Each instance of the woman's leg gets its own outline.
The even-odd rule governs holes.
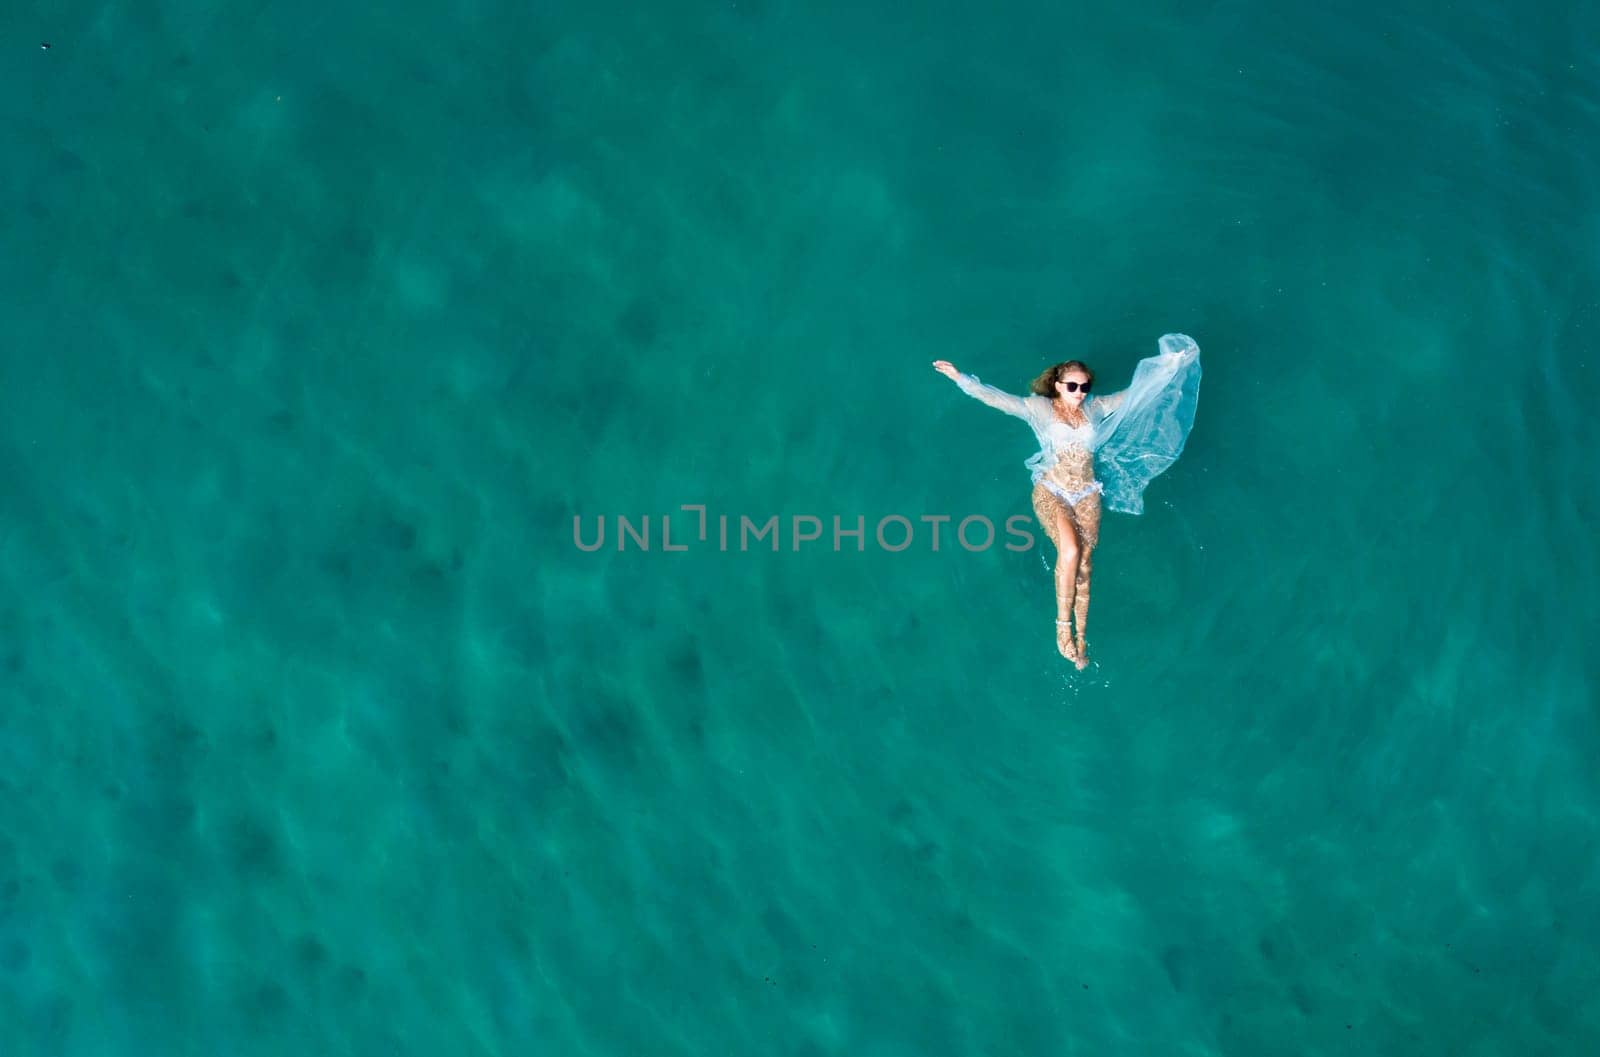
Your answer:
[[[1081,541],[1074,600],[1074,615],[1077,636],[1076,651],[1079,655],[1081,664],[1087,664],[1086,626],[1089,603],[1093,550],[1097,544],[1101,510],[1100,497],[1097,492],[1086,497],[1073,507],[1073,514],[1080,528]]]
[[[1057,548],[1057,558],[1054,569],[1057,609],[1056,634],[1058,649],[1065,658],[1078,662],[1078,657],[1070,626],[1080,550],[1077,531],[1065,502],[1041,485],[1034,488],[1033,504],[1037,519]]]
[[[1058,559],[1055,570],[1058,615],[1057,619],[1058,649],[1065,658],[1073,661],[1080,670],[1086,667],[1081,626],[1075,643],[1069,622],[1077,612],[1086,612],[1077,601],[1079,590],[1079,571],[1082,555],[1086,552],[1080,547],[1078,531],[1070,513],[1063,511],[1058,514],[1058,533],[1064,544],[1058,548]],[[1082,605],[1086,607],[1087,594],[1085,589]]]
[[[1074,604],[1074,616],[1076,627],[1076,653],[1087,663],[1086,626],[1090,595],[1090,583],[1092,568],[1092,550],[1082,549],[1076,573]]]

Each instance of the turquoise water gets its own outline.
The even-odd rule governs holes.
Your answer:
[[[1585,1055],[1600,1046],[1600,820],[1595,453],[1600,265],[1600,17],[1580,7],[1186,4],[1003,7],[735,3],[549,11],[488,0],[447,5],[24,4],[4,18],[0,417],[0,1053],[37,1054],[1108,1055]],[[1168,330],[1194,335],[1206,365],[1194,435],[1136,517],[1107,514],[1096,557],[1087,672],[1056,656],[1049,566],[1041,550],[931,548],[921,516],[1027,515],[1029,434],[930,371],[938,357],[1015,392],[1051,361],[1082,357],[1115,389]],[[867,519],[865,546],[724,550],[695,541],[692,512],[672,519],[682,551],[575,547],[572,518],[661,517],[684,503],[728,515]],[[904,552],[877,547],[871,526],[897,514],[920,529]]]

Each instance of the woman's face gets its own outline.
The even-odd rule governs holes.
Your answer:
[[[1060,374],[1057,383],[1057,389],[1063,402],[1070,407],[1080,406],[1087,395],[1083,387],[1089,380],[1088,375],[1080,369],[1073,368]],[[1068,382],[1074,383],[1069,392]]]

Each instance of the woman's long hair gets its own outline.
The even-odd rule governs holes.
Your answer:
[[[1030,385],[1030,391],[1034,394],[1048,397],[1054,400],[1059,394],[1055,387],[1063,374],[1075,368],[1086,374],[1092,384],[1094,377],[1093,371],[1081,361],[1072,360],[1060,363],[1048,368],[1035,378]]]

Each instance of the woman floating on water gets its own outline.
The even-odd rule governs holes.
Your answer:
[[[1059,552],[1055,568],[1058,650],[1081,670],[1089,664],[1085,637],[1092,553],[1098,541],[1102,503],[1116,512],[1141,513],[1143,488],[1178,458],[1193,423],[1201,374],[1198,345],[1185,334],[1167,334],[1159,340],[1159,354],[1140,361],[1128,388],[1112,394],[1089,397],[1094,375],[1082,361],[1070,360],[1045,369],[1031,384],[1029,396],[1019,397],[981,383],[976,376],[960,373],[949,361],[933,361],[934,368],[952,379],[966,394],[1029,423],[1041,448],[1023,464],[1031,470],[1033,510]]]

